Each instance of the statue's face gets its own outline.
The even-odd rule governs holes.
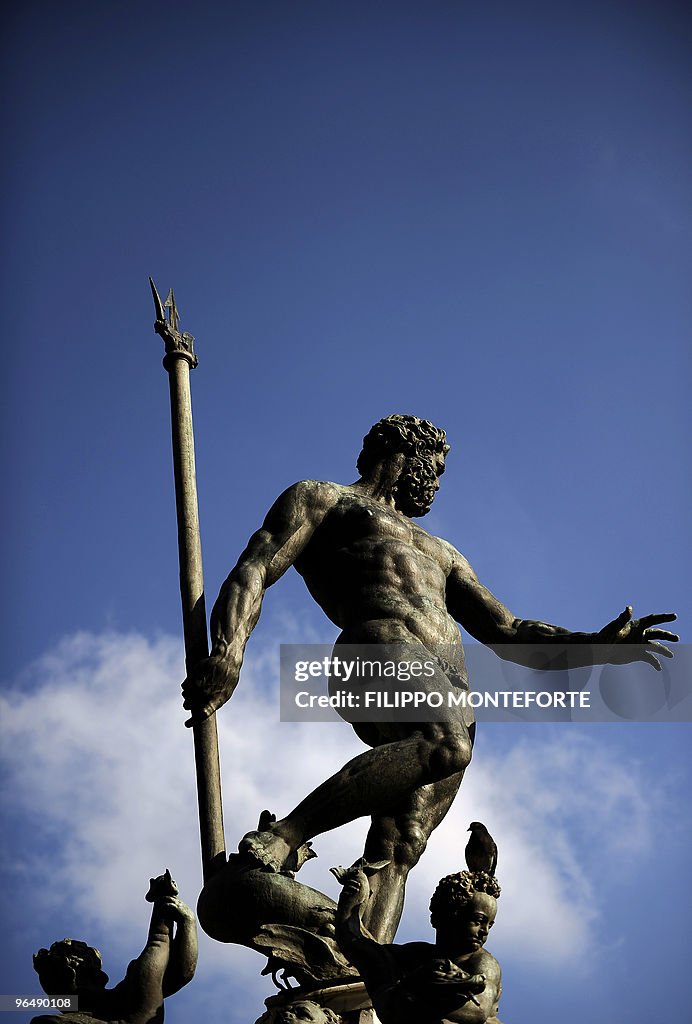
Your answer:
[[[297,1024],[297,1022],[311,1022],[311,1024],[327,1024],[327,1017],[323,1009],[317,1004],[312,1001],[308,1000],[293,1003],[289,1006],[283,1007],[276,1012],[275,1020],[276,1024]]]
[[[44,991],[50,995],[64,994],[69,995],[77,993],[77,973],[76,966],[70,963],[68,957],[53,957],[49,962],[43,965],[39,971],[39,980]]]
[[[61,950],[51,953],[49,960],[42,965],[39,975],[39,979],[45,991],[49,994],[78,994],[82,992],[92,991],[104,988],[108,980],[108,976],[95,965],[86,962],[84,958],[77,953],[70,951]]]
[[[475,952],[483,947],[487,939],[489,931],[495,920],[497,908],[497,901],[486,893],[474,893],[471,899],[464,907],[457,917],[455,932],[455,937],[464,952]]]
[[[407,457],[396,485],[395,505],[400,512],[412,518],[424,516],[429,512],[440,484],[440,478],[445,468],[445,457],[440,454],[431,455]]]

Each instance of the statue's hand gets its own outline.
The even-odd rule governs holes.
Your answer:
[[[188,727],[207,718],[230,699],[237,685],[242,659],[236,655],[230,646],[222,644],[217,647],[212,655],[198,663],[182,683],[183,707],[193,713],[185,723]]]
[[[484,991],[486,980],[483,974],[472,975],[465,971],[449,959],[437,959],[430,964],[430,981],[435,984],[452,985],[460,991],[475,993]]]
[[[457,1009],[469,1002],[479,1006],[476,996],[486,989],[486,977],[482,974],[470,975],[451,960],[440,958],[425,963],[409,972],[402,980],[401,984],[415,1002],[420,1003],[430,1009],[434,1007],[440,1016],[447,1017],[453,1008]]]
[[[618,645],[609,661],[613,663],[628,663],[636,661],[645,661],[657,670],[662,670],[658,657],[673,658],[673,652],[659,641],[663,640],[669,643],[679,641],[679,636],[667,630],[657,628],[661,623],[673,621],[677,617],[675,613],[650,614],[639,619],[632,619],[632,606],[627,606],[621,614],[597,633],[595,640],[597,644]],[[625,645],[638,645],[629,647]]]
[[[177,896],[167,896],[159,901],[157,899],[157,905],[164,909],[164,912],[171,921],[179,924],[186,922],[195,923],[195,915],[191,908],[185,904],[181,898]]]

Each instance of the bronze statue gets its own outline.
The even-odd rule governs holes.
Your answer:
[[[49,995],[78,995],[79,1010],[53,1015],[43,1015],[33,1018],[31,1024],[99,1024],[107,1022],[122,1024],[161,1024],[164,1019],[164,999],[180,990],[193,978],[197,963],[197,938],[195,917],[191,909],[179,898],[177,887],[167,870],[164,875],[152,879],[146,898],[153,906],[147,941],[142,953],[129,964],[124,978],[113,989],[105,989],[109,977],[101,970],[101,952],[83,942],[69,939],[53,943],[49,949],[41,949],[34,956],[34,966],[43,989]]]
[[[352,963],[358,968],[381,1024],[500,1024],[497,1017],[501,988],[500,966],[484,946],[495,919],[500,888],[494,876],[484,872],[464,871],[441,879],[431,901],[431,922],[436,932],[435,943],[415,942],[400,945],[378,943],[362,924],[363,912],[371,897],[371,883],[363,867],[331,869],[343,886],[337,909],[336,928],[339,945]]]
[[[303,577],[312,596],[341,631],[335,651],[341,644],[379,644],[383,650],[436,662],[434,676],[416,681],[427,692],[444,692],[468,685],[458,622],[481,643],[502,645],[507,658],[522,645],[541,643],[615,645],[614,661],[643,660],[659,669],[658,656],[673,656],[659,641],[676,641],[677,636],[657,626],[676,617],[672,614],[650,615],[636,621],[629,607],[597,633],[574,633],[561,627],[516,617],[480,582],[466,559],[450,543],[429,534],[412,520],[428,513],[439,486],[449,448],[444,431],[417,417],[393,414],[377,423],[366,436],[358,462],[359,479],[350,485],[308,480],[293,485],[279,497],[223,585],[211,616],[212,651],[183,682],[184,706],[192,712],[188,724],[203,722],[230,698],[237,684],[246,643],[259,617],[263,594],[292,564]],[[373,819],[364,850],[368,862],[388,862],[371,880],[372,896],[364,910],[366,927],[380,943],[393,940],[402,911],[406,876],[422,855],[430,835],[449,811],[471,757],[475,726],[471,711],[458,709],[441,722],[354,723],[356,733],[370,748],[317,788],[284,818],[271,821],[241,841],[241,853],[263,871],[283,872],[296,867],[294,854],[312,838],[366,814]],[[448,652],[443,659],[433,653],[442,644]]]

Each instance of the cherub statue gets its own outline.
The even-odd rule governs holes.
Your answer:
[[[80,1009],[56,1015],[43,1015],[33,1018],[31,1024],[159,1024],[164,1020],[164,999],[178,991],[193,978],[197,962],[197,938],[195,917],[191,909],[179,898],[177,886],[168,871],[152,880],[146,898],[153,906],[147,942],[141,954],[129,964],[124,978],[113,989],[106,989],[108,977],[101,968],[101,952],[81,941],[66,939],[53,943],[49,949],[42,948],[34,955],[33,962],[43,989],[49,995],[77,995]]]
[[[373,868],[364,863],[348,869],[331,869],[343,886],[336,914],[336,936],[342,951],[359,971],[381,1024],[500,1024],[496,1016],[501,992],[501,975],[499,962],[483,947],[494,921],[500,889],[497,879],[485,872],[465,871],[442,878],[431,900],[431,922],[436,932],[435,943],[417,942],[402,944],[378,943],[362,924],[362,913],[371,895],[368,873]]]
[[[271,1008],[259,1018],[256,1024],[305,1024],[341,1024],[341,1017],[331,1009],[323,1007],[311,999],[300,999],[285,1005]]]

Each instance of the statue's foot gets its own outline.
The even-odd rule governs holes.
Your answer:
[[[289,845],[278,835],[270,831],[252,831],[245,835],[239,845],[239,852],[269,870],[278,873],[284,870],[291,870],[290,861],[295,861],[295,854]]]
[[[282,838],[272,831],[262,831],[258,830],[247,834],[241,841],[239,845],[240,854],[273,872],[281,873],[293,876],[303,865],[306,861],[317,856],[310,841],[293,850]]]
[[[293,876],[303,865],[306,861],[317,856],[309,841],[294,849],[273,830],[277,816],[265,809],[260,815],[257,829],[245,835],[239,845],[239,853],[246,858],[271,871]]]

